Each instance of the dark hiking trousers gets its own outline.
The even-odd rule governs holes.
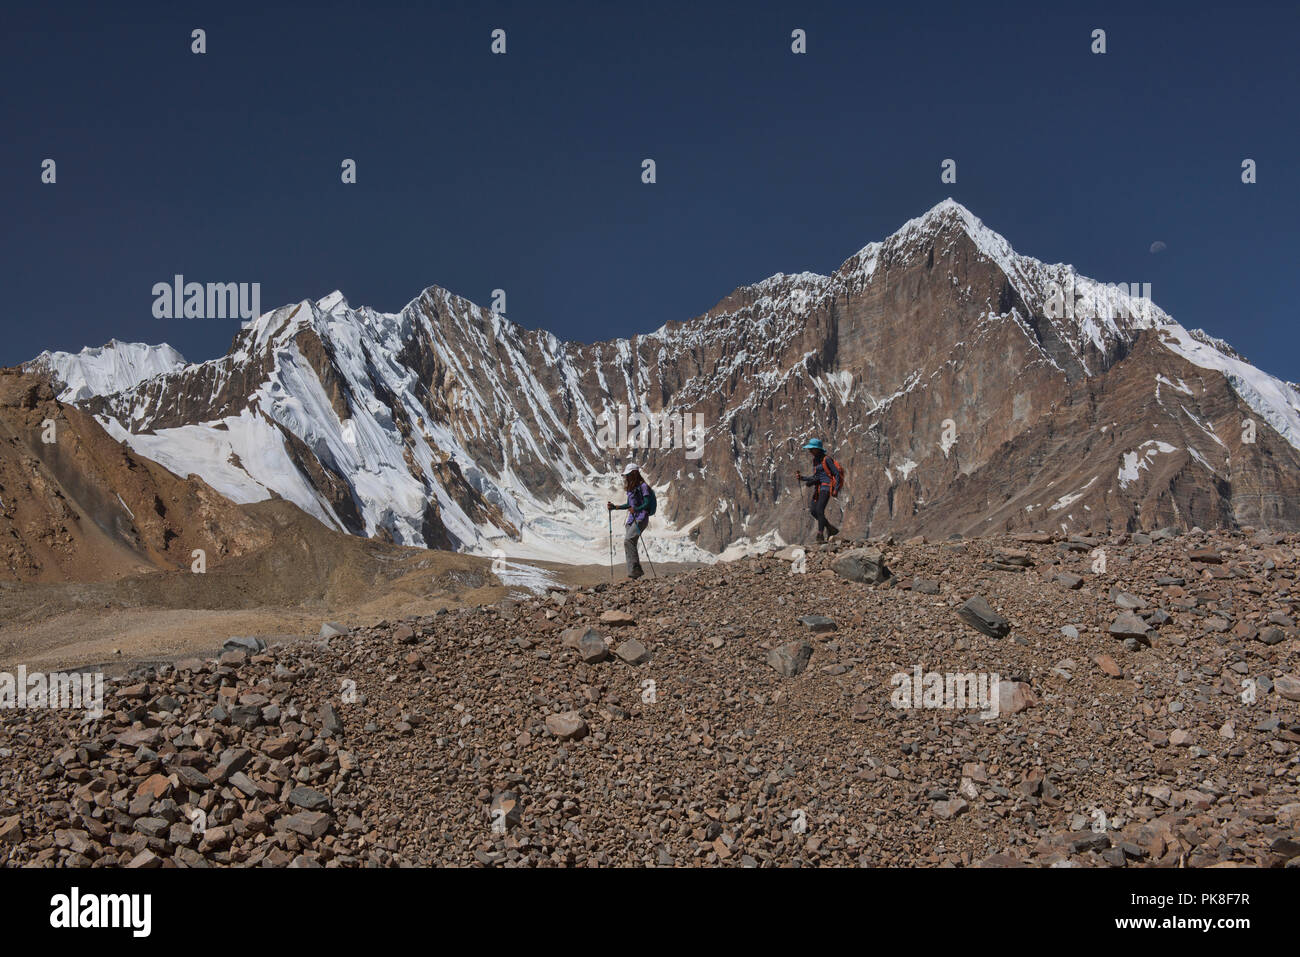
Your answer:
[[[830,497],[829,487],[823,486],[817,490],[811,501],[810,512],[818,524],[818,534],[824,536],[829,532],[833,534],[839,531],[826,520],[825,510]]]

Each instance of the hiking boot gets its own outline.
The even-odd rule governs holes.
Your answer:
[[[819,530],[816,535],[815,541],[820,544],[825,542],[826,540],[823,532]]]
[[[640,578],[644,576],[643,570],[639,565],[634,567],[628,576],[629,580],[632,580]]]
[[[838,528],[831,526],[827,534],[827,541],[829,542],[831,538],[833,538],[839,535],[840,531]]]

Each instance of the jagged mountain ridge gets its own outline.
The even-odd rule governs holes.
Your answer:
[[[1300,395],[1203,335],[1188,332],[1152,304],[1017,253],[963,207],[949,200],[851,257],[831,275],[778,275],[735,291],[706,314],[641,336],[586,345],[530,330],[434,286],[396,314],[349,307],[341,293],[272,310],[240,333],[226,357],[179,366],[85,397],[83,370],[74,398],[115,436],[179,474],[194,472],[235,502],[282,496],[335,527],[405,543],[603,562],[603,500],[616,496],[612,475],[629,455],[643,462],[664,503],[656,544],[673,557],[690,558],[805,537],[810,527],[791,473],[802,463],[795,440],[817,432],[830,440],[851,477],[841,504],[845,532],[976,533],[1049,526],[1074,531],[1180,524],[1296,526]],[[618,406],[702,416],[707,431],[699,459],[679,449],[609,450],[598,446],[598,415]],[[1051,301],[1057,286],[1096,300],[1102,313],[1062,317]],[[54,375],[69,362],[55,353],[33,362]],[[1254,444],[1240,441],[1245,419],[1256,421]]]

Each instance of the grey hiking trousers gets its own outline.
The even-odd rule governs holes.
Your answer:
[[[624,545],[628,575],[639,575],[642,571],[639,560],[638,542],[643,530],[636,522],[626,525]]]

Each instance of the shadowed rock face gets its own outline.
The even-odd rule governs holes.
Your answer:
[[[1236,384],[1220,369],[1238,358],[1223,344],[1190,334],[1156,307],[1107,290],[1064,267],[1022,257],[957,203],[948,201],[850,258],[831,275],[779,275],[733,292],[704,316],[629,339],[580,345],[528,330],[435,287],[394,315],[349,307],[339,295],[275,310],[239,334],[228,356],[145,380],[124,391],[82,400],[83,407],[140,436],[250,413],[276,423],[292,464],[249,473],[251,485],[288,497],[337,527],[402,543],[488,549],[494,540],[555,535],[554,509],[591,507],[582,487],[634,457],[661,492],[660,514],[708,553],[774,532],[785,542],[806,540],[812,527],[794,469],[809,470],[801,441],[819,434],[849,475],[829,514],[845,534],[970,535],[1045,528],[1069,532],[1152,529],[1167,526],[1300,528],[1300,394],[1248,366],[1233,366]],[[600,415],[619,408],[698,416],[706,431],[698,458],[681,448],[607,449],[599,443]],[[1056,294],[1063,288],[1088,300],[1063,317]],[[351,443],[340,438],[350,421],[361,431]],[[1253,421],[1254,442],[1243,441],[1246,420]]]

